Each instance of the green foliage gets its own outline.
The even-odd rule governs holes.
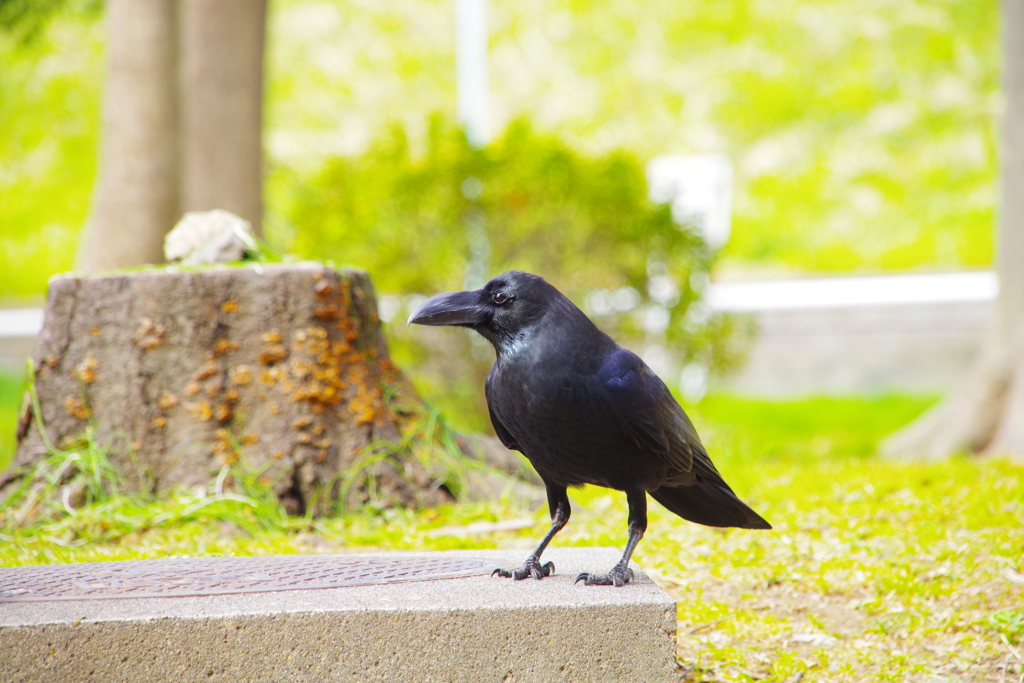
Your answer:
[[[719,271],[873,271],[991,266],[996,170],[995,120],[998,103],[998,16],[996,0],[954,0],[930,3],[845,0],[754,2],[742,0],[575,3],[530,0],[496,5],[491,10],[491,81],[496,130],[524,115],[541,131],[555,131],[568,148],[597,157],[611,149],[625,149],[644,161],[659,153],[725,153],[737,163],[733,234],[718,263]],[[429,0],[358,4],[279,0],[269,18],[267,70],[268,223],[284,236],[293,186],[309,183],[326,156],[359,156],[381,132],[381,122],[400,118],[415,151],[425,148],[430,113],[455,109],[452,21]],[[77,9],[84,0],[66,0],[41,34],[26,45],[13,33],[0,31],[0,197],[0,298],[41,296],[48,276],[71,267],[79,230],[86,218],[96,168],[102,71],[102,26]],[[7,8],[56,7],[60,1],[3,0]],[[355,235],[351,247],[357,256],[369,236]],[[372,273],[374,277],[405,279],[393,273]],[[451,279],[459,282],[464,273],[453,267]],[[452,248],[464,255],[464,238]]]
[[[996,166],[996,120],[999,98],[998,3],[993,0],[954,0],[931,3],[847,0],[753,2],[749,0],[571,3],[528,0],[494,6],[490,14],[491,85],[497,129],[524,114],[542,130],[553,130],[573,148],[591,153],[622,147],[645,159],[664,153],[725,153],[737,163],[733,238],[723,250],[721,269],[843,272],[988,266],[992,261]],[[281,44],[271,61],[270,90],[289,94],[269,105],[284,162],[305,165],[326,146],[351,152],[363,148],[383,121],[400,115],[417,147],[424,136],[423,112],[450,107],[454,100],[450,26],[433,26],[433,40],[422,31],[423,22],[436,19],[433,7],[416,1],[344,7],[334,22],[326,11],[315,28],[303,1],[285,0],[277,13],[281,25],[307,27],[302,44]],[[345,45],[345,58],[322,62],[339,45]]]
[[[988,625],[999,633],[1004,637],[1012,644],[1018,644],[1024,641],[1024,611],[1016,609],[1003,609],[991,615],[988,620]]]
[[[998,87],[997,2],[896,3],[871,1],[749,3],[741,0],[723,2],[694,2],[666,21],[665,34],[673,37],[665,59],[676,58],[708,80],[706,120],[725,142],[723,146],[738,163],[738,190],[733,239],[722,254],[729,267],[771,266],[810,271],[895,270],[919,267],[985,266],[991,263],[996,171],[995,118]]]
[[[0,472],[7,468],[13,456],[15,445],[16,428],[19,408],[22,400],[22,378],[18,375],[0,370]]]
[[[23,43],[30,43],[39,38],[46,26],[54,17],[67,9],[69,5],[76,11],[91,16],[97,15],[102,7],[102,0],[0,0],[0,30],[11,32],[19,36]]]
[[[286,217],[294,232],[290,247],[296,254],[350,263],[373,273],[377,288],[386,292],[435,292],[463,288],[468,273],[470,255],[481,248],[473,242],[476,225],[488,235],[490,267],[482,279],[511,268],[541,273],[571,294],[580,295],[595,286],[613,288],[627,285],[646,291],[650,261],[657,258],[670,265],[682,288],[676,304],[682,313],[697,296],[689,281],[707,273],[712,256],[694,233],[674,226],[667,207],[650,207],[642,161],[622,151],[592,158],[578,153],[554,136],[536,133],[525,120],[518,121],[483,151],[469,147],[459,129],[433,118],[424,156],[416,158],[402,129],[394,127],[364,155],[329,159],[321,172],[304,184],[294,183]]]
[[[13,34],[0,31],[0,129],[0,231],[0,299],[42,297],[49,276],[72,268],[79,233],[87,214],[97,163],[102,45],[100,24],[82,15],[65,11],[53,19],[53,24],[26,44]]]

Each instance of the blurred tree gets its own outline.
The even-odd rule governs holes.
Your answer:
[[[942,402],[883,443],[883,452],[890,456],[940,458],[959,453],[1010,454],[1018,458],[1024,457],[1024,0],[1002,0],[1003,84],[1005,103],[1002,124],[1000,207],[997,229],[997,266],[999,289],[992,322],[982,349],[963,382]]]
[[[108,77],[104,98],[100,168],[91,213],[82,237],[77,266],[84,270],[108,269],[162,261],[162,239],[183,211],[223,208],[245,217],[259,232],[262,215],[262,172],[261,149],[263,58],[266,0],[155,0],[144,2],[106,0]],[[39,32],[53,13],[72,0],[50,0],[34,3],[18,0],[0,0],[0,27],[21,32],[26,41]]]
[[[177,87],[176,4],[175,0],[149,0],[142,2],[127,0],[109,0],[106,7],[108,68],[103,103],[100,167],[90,215],[80,245],[78,265],[83,270],[110,269],[163,261],[162,237],[173,225],[179,213],[179,131],[176,101]]]
[[[260,231],[262,212],[262,148],[261,141],[266,0],[184,0],[180,6],[180,69],[179,102],[181,121],[181,198],[183,211],[220,208],[231,211],[250,221],[256,231]]]

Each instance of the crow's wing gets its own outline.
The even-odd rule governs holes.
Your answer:
[[[654,453],[663,459],[678,473],[689,473],[697,458],[699,470],[709,466],[714,470],[692,423],[661,379],[637,356],[628,350],[619,348],[607,358],[599,374],[602,389],[625,434],[639,447]]]
[[[491,385],[496,366],[495,364],[492,368],[485,383],[485,396],[487,401],[489,414],[492,425],[499,439],[508,449],[522,451],[519,445],[503,423],[498,419],[491,404]]]

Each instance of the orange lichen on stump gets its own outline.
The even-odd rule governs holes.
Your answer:
[[[72,395],[66,397],[63,404],[69,415],[80,420],[85,420],[92,416],[91,410],[79,396]]]
[[[91,384],[96,378],[96,370],[98,363],[97,359],[93,354],[89,354],[83,362],[76,367],[76,373],[79,379],[85,384]]]
[[[166,328],[161,324],[155,322],[151,319],[147,317],[143,317],[135,333],[134,340],[134,344],[145,351],[152,351],[163,344],[163,338],[166,333]]]
[[[240,348],[240,345],[225,338],[221,338],[216,341],[213,346],[213,351],[216,356],[221,356],[236,350]]]

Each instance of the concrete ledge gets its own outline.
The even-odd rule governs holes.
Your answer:
[[[675,652],[676,604],[639,570],[634,583],[622,588],[572,585],[579,571],[606,571],[619,559],[619,551],[609,548],[554,548],[544,555],[556,563],[557,575],[541,580],[512,581],[482,576],[342,588],[210,596],[0,604],[0,681],[325,681],[452,682],[677,681]],[[519,567],[528,551],[450,551],[444,555],[492,559],[496,566]],[[425,557],[428,553],[407,553],[411,557]]]

